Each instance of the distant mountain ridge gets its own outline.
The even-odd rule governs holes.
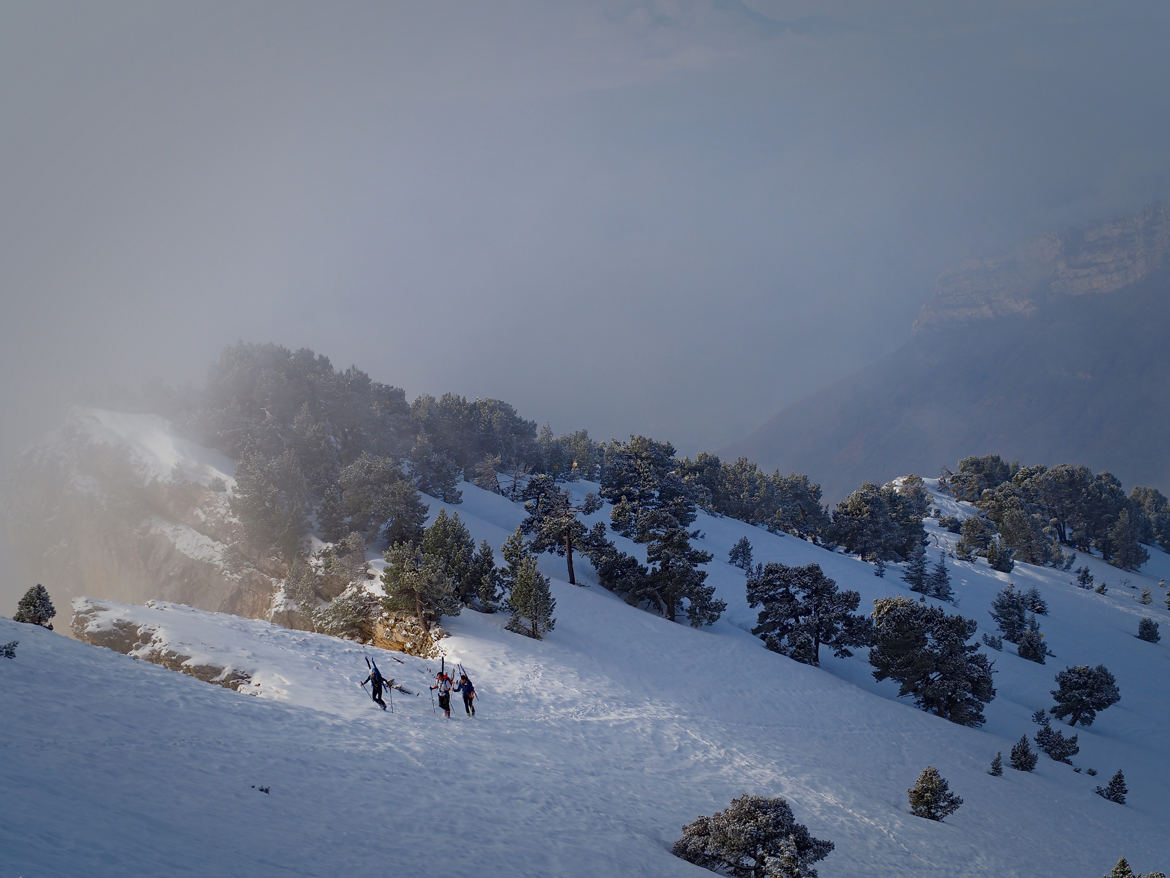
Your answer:
[[[836,501],[866,481],[881,482],[913,470],[930,476],[966,455],[994,453],[1028,464],[1077,463],[1116,474],[1128,488],[1139,485],[1170,489],[1170,461],[1162,447],[1170,411],[1170,217],[1164,205],[1153,205],[1135,215],[1062,236],[1035,239],[1000,256],[968,262],[940,276],[935,297],[922,308],[909,343],[878,362],[782,410],[740,442],[721,450],[723,457],[747,456],[765,468],[806,473],[822,485],[826,500]]]

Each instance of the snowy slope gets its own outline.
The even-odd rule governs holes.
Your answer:
[[[1051,611],[1039,621],[1054,656],[1041,666],[1006,651],[994,654],[997,692],[982,729],[960,728],[897,699],[895,684],[873,682],[863,654],[810,668],[767,651],[748,633],[755,615],[745,604],[742,572],[724,562],[734,541],[747,534],[757,561],[818,562],[841,587],[861,590],[863,611],[876,596],[909,593],[894,566],[879,580],[867,564],[727,519],[700,516],[701,545],[716,555],[708,569],[729,611],[712,629],[694,630],[631,608],[593,583],[588,563],[578,562],[583,588],[567,585],[563,559],[544,555],[541,567],[554,578],[557,627],[541,642],[503,631],[505,616],[470,612],[444,620],[448,661],[463,661],[482,695],[479,717],[435,715],[426,686],[438,663],[384,653],[342,641],[166,604],[121,610],[203,660],[215,660],[253,675],[253,698],[0,618],[0,641],[20,639],[15,661],[0,660],[4,705],[0,773],[0,875],[259,875],[710,875],[669,854],[683,823],[721,809],[742,792],[785,797],[813,835],[837,846],[819,866],[821,876],[1038,876],[1098,878],[1123,855],[1140,871],[1170,868],[1170,838],[1163,796],[1170,780],[1169,615],[1154,584],[1170,572],[1170,558],[1156,551],[1140,576],[1082,557],[1111,588],[1105,596],[1077,589],[1068,573],[1019,565],[1009,577],[978,564],[951,563],[959,611],[994,633],[987,610],[1007,580],[1040,589]],[[1099,664],[1115,673],[1123,699],[1078,733],[1082,752],[1072,761],[1097,777],[1041,757],[1036,772],[988,776],[990,759],[1036,729],[1030,713],[1050,705],[1055,673],[1069,664]],[[475,537],[499,546],[523,516],[516,505],[464,483],[458,512]],[[905,792],[925,766],[934,764],[966,803],[942,824],[911,816]],[[380,711],[357,684],[365,676],[364,654],[419,695],[395,693],[393,714]],[[1130,783],[1129,803],[1119,806],[1093,794],[1120,767]],[[1162,623],[1164,642],[1150,645],[1133,636],[1143,614]],[[1142,584],[1155,587],[1152,606],[1137,603]]]

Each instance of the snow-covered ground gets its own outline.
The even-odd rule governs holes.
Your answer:
[[[956,726],[898,699],[894,682],[874,683],[864,652],[812,668],[767,651],[749,632],[756,618],[745,602],[743,572],[725,563],[730,547],[746,534],[757,562],[818,563],[842,587],[861,591],[863,612],[877,596],[909,593],[895,565],[881,578],[855,559],[726,519],[700,515],[701,546],[714,553],[708,574],[729,609],[714,627],[698,631],[632,608],[596,585],[587,561],[576,559],[581,588],[566,583],[564,559],[544,555],[540,565],[554,580],[557,627],[541,642],[504,631],[505,614],[447,617],[446,661],[464,663],[480,694],[478,717],[467,719],[457,696],[451,721],[434,711],[428,687],[439,662],[392,654],[340,640],[167,604],[116,608],[196,660],[221,663],[251,675],[250,697],[36,628],[0,619],[0,642],[19,639],[15,660],[0,659],[0,876],[175,875],[615,876],[708,874],[669,853],[683,825],[745,793],[785,797],[812,834],[837,846],[818,866],[821,875],[855,878],[994,876],[1100,878],[1124,855],[1136,870],[1170,869],[1170,735],[1170,616],[1156,583],[1170,574],[1170,557],[1156,550],[1141,574],[1124,573],[1084,556],[1106,596],[1078,588],[1070,573],[1018,565],[1010,575],[991,572],[985,563],[950,562],[958,612],[996,633],[988,613],[993,597],[1008,581],[1039,589],[1051,611],[1039,620],[1052,656],[1044,666],[1019,658],[1010,644],[993,653],[997,694],[980,729]],[[1123,698],[1079,733],[1079,773],[1042,755],[1034,773],[987,774],[992,758],[1035,730],[1031,712],[1051,706],[1056,673],[1068,665],[1101,663],[1113,671]],[[499,547],[523,516],[519,506],[465,483],[459,513],[474,537]],[[936,766],[965,804],[941,824],[910,815],[906,792],[928,764]],[[379,710],[360,687],[367,655],[415,694],[394,693],[392,713]],[[1129,783],[1128,803],[1120,806],[1094,794],[1120,767]],[[1152,645],[1135,637],[1141,616],[1161,623],[1164,640]],[[1154,591],[1151,606],[1137,602],[1143,585]],[[931,526],[934,542],[954,539]]]

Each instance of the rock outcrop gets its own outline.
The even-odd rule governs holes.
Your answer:
[[[913,326],[916,333],[936,328],[1007,316],[1028,316],[1043,306],[1065,298],[1110,294],[1142,282],[1170,264],[1170,216],[1165,205],[1153,204],[1136,215],[1108,221],[1079,232],[1034,239],[997,256],[966,261],[939,276],[933,298],[924,306]]]
[[[72,632],[77,639],[160,665],[172,670],[237,691],[249,691],[241,688],[251,680],[251,675],[230,667],[223,667],[209,661],[197,661],[179,647],[168,642],[156,626],[120,617],[115,607],[97,600],[81,598],[73,602]]]

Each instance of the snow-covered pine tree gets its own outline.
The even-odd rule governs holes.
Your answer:
[[[873,646],[869,654],[875,680],[892,679],[900,683],[899,695],[912,695],[920,708],[960,724],[978,726],[984,722],[982,707],[994,698],[990,661],[979,649],[979,645],[967,643],[977,629],[977,622],[957,615],[949,616],[940,608],[926,605],[904,597],[891,597],[875,601]]]
[[[958,809],[964,800],[950,791],[948,782],[942,777],[934,766],[928,766],[920,775],[914,786],[907,791],[912,813],[917,816],[939,821]]]
[[[1056,701],[1056,705],[1049,709],[1051,713],[1059,718],[1069,717],[1069,726],[1075,726],[1079,721],[1085,726],[1091,725],[1097,713],[1120,700],[1120,696],[1114,676],[1101,664],[1094,668],[1086,666],[1067,667],[1056,676],[1058,690],[1050,690]]]
[[[0,644],[0,657],[11,659],[14,659],[16,647],[19,645],[19,641],[14,640]]]
[[[791,808],[783,798],[769,798],[745,795],[733,800],[728,808],[709,817],[703,815],[683,828],[683,835],[672,847],[675,855],[701,867],[740,878],[817,878],[817,871],[811,865],[827,856],[834,848],[833,842],[814,838],[805,826],[795,821]]]
[[[1134,872],[1123,855],[1108,875],[1103,878],[1166,878],[1165,872],[1154,872],[1139,874]]]
[[[747,578],[747,597],[750,607],[761,606],[757,625],[752,632],[763,640],[767,648],[806,664],[819,665],[819,649],[821,645],[830,646],[838,658],[853,655],[849,648],[868,645],[872,631],[868,619],[855,613],[861,597],[857,591],[839,591],[834,581],[825,575],[817,563],[794,568],[778,563],[769,563]]]
[[[1038,754],[1030,748],[1027,736],[1023,735],[1019,741],[1012,748],[1009,755],[1009,763],[1014,770],[1029,772],[1035,768],[1038,760]]]
[[[26,591],[18,602],[17,609],[12,618],[16,622],[36,624],[52,631],[53,627],[50,621],[55,616],[55,610],[47,590],[43,585],[38,584]]]
[[[1128,790],[1123,771],[1119,769],[1105,787],[1096,786],[1095,793],[1108,800],[1120,804],[1124,804]]]

